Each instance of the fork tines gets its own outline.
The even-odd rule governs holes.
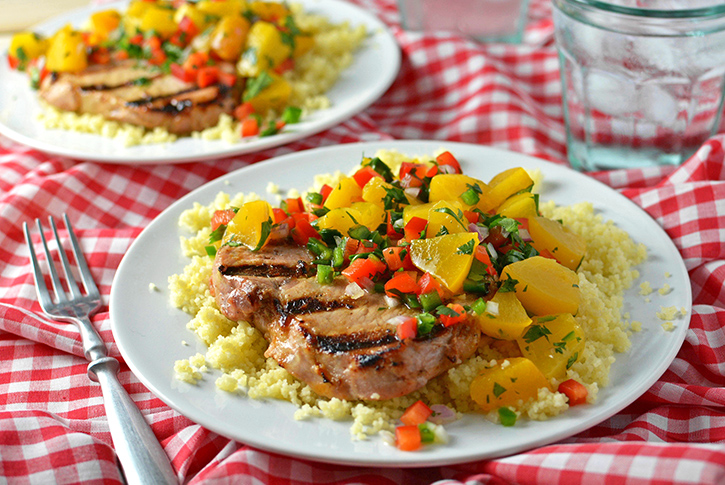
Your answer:
[[[87,296],[93,299],[100,298],[98,290],[93,280],[86,261],[67,215],[63,214],[65,225],[67,229],[75,261]],[[27,223],[23,223],[23,227],[26,241],[30,251],[30,257],[39,300],[44,309],[49,308],[53,303],[46,285],[44,276],[35,252]],[[67,286],[73,300],[82,298],[83,294],[73,274],[72,268],[67,256],[60,238],[55,220],[52,216],[48,217],[56,243]],[[52,257],[40,219],[35,219],[41,239],[48,266],[56,303],[68,302],[68,299]]]

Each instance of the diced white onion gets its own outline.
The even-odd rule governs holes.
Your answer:
[[[456,420],[458,418],[456,412],[447,406],[442,404],[437,404],[430,407],[434,414],[427,419],[431,422],[439,425],[449,423]]]
[[[360,278],[358,285],[369,292],[373,290],[375,285],[373,281],[369,278],[365,277]]]
[[[489,255],[491,259],[492,260],[496,260],[498,256],[498,254],[496,250],[492,244],[491,243],[487,243],[487,247]]]
[[[395,435],[391,432],[387,430],[380,430],[379,434],[381,438],[384,443],[391,446],[395,446],[396,445],[395,440]]]
[[[360,287],[357,283],[353,282],[349,283],[345,290],[345,294],[350,297],[354,299],[358,299],[365,295],[364,289]]]
[[[526,242],[531,242],[532,240],[530,234],[527,230],[523,228],[519,228],[519,235],[525,243]]]
[[[489,229],[485,226],[481,226],[474,223],[470,223],[468,227],[469,232],[474,232],[478,234],[479,242],[483,242],[489,234]]]
[[[404,190],[405,194],[406,194],[415,198],[419,198],[418,197],[420,193],[421,189],[420,187],[409,187]]]
[[[396,326],[406,321],[409,317],[403,316],[404,315],[400,315],[393,317],[386,322]]]
[[[456,169],[451,165],[438,165],[438,173],[441,174],[452,174],[456,173]]]
[[[288,237],[290,233],[289,225],[286,222],[281,224],[273,227],[270,234],[270,238],[274,240],[279,239],[284,239]]]
[[[434,443],[445,444],[449,443],[449,437],[447,432],[444,427],[445,426],[439,425],[431,424],[432,431],[434,432]]]
[[[385,295],[384,297],[384,301],[385,301],[388,308],[394,308],[400,305],[400,300],[396,298]]]
[[[494,316],[498,316],[499,314],[499,303],[488,300],[486,304],[486,312]]]

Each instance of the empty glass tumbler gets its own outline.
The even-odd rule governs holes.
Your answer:
[[[725,2],[712,0],[620,0],[607,2],[592,0],[554,0],[554,19],[560,63],[569,162],[579,170],[593,170],[681,164],[708,138],[718,131],[722,114],[725,71]]]

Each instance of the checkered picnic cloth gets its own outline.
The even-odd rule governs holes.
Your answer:
[[[525,39],[521,45],[479,44],[455,35],[403,32],[395,0],[354,0],[377,15],[390,27],[403,51],[402,68],[390,90],[368,109],[332,129],[286,146],[210,162],[187,163],[171,166],[98,164],[51,156],[0,138],[0,482],[25,483],[119,482],[120,478],[99,386],[89,381],[78,334],[74,327],[40,318],[21,223],[67,212],[74,224],[93,273],[107,302],[113,275],[129,245],[162,210],[189,191],[232,170],[284,153],[347,142],[409,138],[463,141],[507,149],[565,164],[565,144],[557,58],[552,41],[552,22],[549,2],[533,1]],[[323,464],[268,453],[217,435],[181,416],[150,393],[122,362],[120,380],[144,414],[171,459],[179,479],[191,483],[469,483],[725,483],[725,243],[725,136],[716,136],[682,167],[611,171],[590,174],[631,198],[661,224],[679,248],[691,276],[694,305],[685,343],[669,369],[642,397],[613,417],[565,441],[503,458],[428,469],[375,469]],[[114,357],[121,359],[110,329],[106,305],[92,318]]]

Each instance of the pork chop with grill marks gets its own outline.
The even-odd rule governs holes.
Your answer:
[[[336,277],[333,284],[324,286],[317,283],[311,258],[306,248],[289,243],[272,243],[256,253],[242,247],[223,246],[216,255],[212,275],[212,291],[222,312],[230,319],[247,321],[261,331],[270,345],[264,355],[273,358],[297,378],[307,383],[314,391],[323,396],[352,400],[388,399],[404,395],[422,387],[430,380],[471,356],[480,344],[481,331],[471,318],[450,327],[436,325],[428,337],[402,340],[397,337],[395,323],[389,320],[398,315],[415,316],[415,312],[403,306],[389,308],[382,294],[366,293],[362,297],[354,298],[346,293],[347,281]]]
[[[110,120],[129,123],[150,129],[161,127],[174,134],[184,135],[217,125],[221,113],[231,114],[238,102],[240,89],[218,83],[202,88],[193,83],[183,81],[139,60],[126,60],[102,65],[93,65],[78,73],[53,73],[44,79],[39,90],[39,96],[49,104],[61,110],[79,113],[99,114]],[[221,63],[219,68],[232,72],[235,67]]]

